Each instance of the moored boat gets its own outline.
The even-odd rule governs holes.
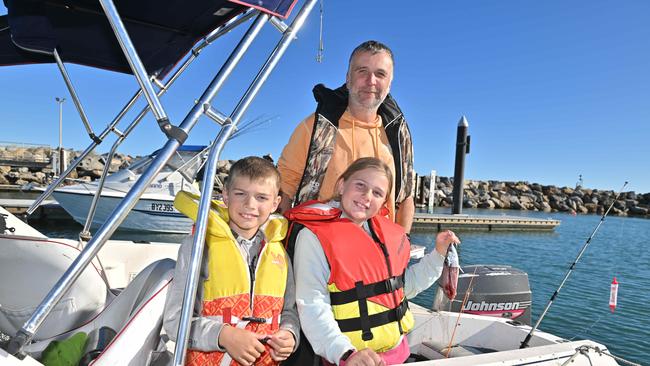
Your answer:
[[[135,206],[120,225],[120,230],[131,230],[149,232],[176,233],[189,233],[193,222],[173,208],[173,201],[176,194],[181,190],[199,194],[196,182],[197,174],[205,162],[207,151],[205,146],[181,146],[149,185]],[[91,227],[99,227],[108,217],[156,156],[157,151],[150,155],[140,158],[128,167],[107,176],[103,185],[92,221]],[[60,205],[80,224],[85,225],[95,194],[96,195],[99,185],[97,181],[86,183],[79,183],[54,189],[53,195]]]

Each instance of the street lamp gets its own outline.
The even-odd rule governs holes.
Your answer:
[[[62,108],[65,98],[56,97],[55,99],[59,106],[59,133],[58,156],[58,175],[61,175],[65,169],[64,153],[62,143]]]

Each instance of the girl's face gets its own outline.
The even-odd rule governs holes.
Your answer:
[[[337,191],[341,198],[341,205],[342,209],[348,218],[358,225],[362,225],[363,222],[376,215],[380,210],[386,199],[388,192],[389,182],[387,176],[381,172],[373,168],[366,168],[366,169],[358,171],[353,174],[346,180],[339,180],[337,183]]]

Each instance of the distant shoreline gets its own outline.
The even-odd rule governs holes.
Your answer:
[[[613,202],[613,206],[609,214],[615,216],[625,216],[650,218],[650,193],[640,194],[633,191],[624,192],[615,200],[617,193],[611,190],[604,190],[592,189],[579,186],[573,188],[538,184],[525,181],[494,181],[466,180],[464,187],[463,208],[504,209],[550,212],[563,212],[579,214],[602,214]],[[453,178],[437,176],[434,205],[440,207],[453,207]],[[416,204],[428,206],[429,188],[429,177],[423,177],[422,189],[418,189],[416,197]]]
[[[548,212],[563,212],[581,214],[601,214],[614,202],[610,215],[641,217],[650,218],[650,193],[623,192],[615,203],[616,192],[609,190],[602,190],[579,187],[559,187],[552,185],[543,185],[525,181],[465,180],[463,208],[526,210]],[[32,147],[10,146],[0,146],[0,187],[20,187],[30,184],[40,186],[46,186],[53,177],[52,161],[55,149],[40,146]],[[71,178],[89,181],[99,178],[104,167],[105,155],[89,154],[71,174]],[[437,177],[435,191],[435,207],[452,207],[453,178],[445,177]],[[418,179],[418,188],[414,198],[417,205],[428,206],[430,176],[423,176]],[[113,172],[125,167],[134,159],[130,155],[116,154],[109,171]],[[218,163],[218,176],[221,181],[226,177],[231,162],[224,160]],[[81,153],[67,150],[68,162]]]

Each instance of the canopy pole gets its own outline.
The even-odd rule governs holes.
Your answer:
[[[135,205],[144,191],[181,144],[177,139],[169,138],[149,167],[141,176],[104,223],[97,231],[94,236],[38,306],[30,318],[10,341],[7,350],[10,354],[20,357],[26,344],[30,342],[36,332],[53,308],[95,256]],[[179,127],[186,135],[198,121],[199,117],[203,114],[203,104],[208,103],[213,99],[240,60],[252,41],[250,40],[235,50],[224,64],[209,86],[184,120]]]
[[[102,133],[98,137],[98,141],[94,140],[65,171],[53,182],[46,189],[32,204],[27,211],[27,215],[31,215],[42,203],[46,199],[51,196],[52,192],[62,183],[90,152],[94,151],[95,147],[99,145],[110,132],[114,132],[117,125],[131,108],[142,94],[142,89],[139,89],[135,94]],[[228,33],[233,29],[248,20],[256,14],[255,9],[249,9],[241,15],[232,19],[225,24],[218,27],[205,37],[202,42],[193,49],[188,57],[180,67],[178,67],[158,93],[159,97],[166,93],[171,86],[198,56],[203,49],[220,37]],[[149,105],[146,105],[124,132],[118,135],[125,138],[129,133],[144,117],[149,110]]]
[[[168,137],[172,137],[182,145],[187,137],[187,133],[183,130],[171,124],[154,90],[145,68],[140,59],[112,0],[99,0],[113,30],[138,83],[143,91],[145,97],[161,129]]]
[[[208,221],[211,199],[211,193],[213,189],[219,156],[225,145],[240,119],[275,66],[293,40],[317,1],[318,0],[308,0],[304,5],[271,54],[230,116],[230,124],[226,124],[219,134],[218,138],[211,148],[201,189],[202,193],[197,214],[196,226],[184,295],[175,348],[173,366],[184,366],[187,344],[194,307],[195,295],[198,286],[199,274]]]

